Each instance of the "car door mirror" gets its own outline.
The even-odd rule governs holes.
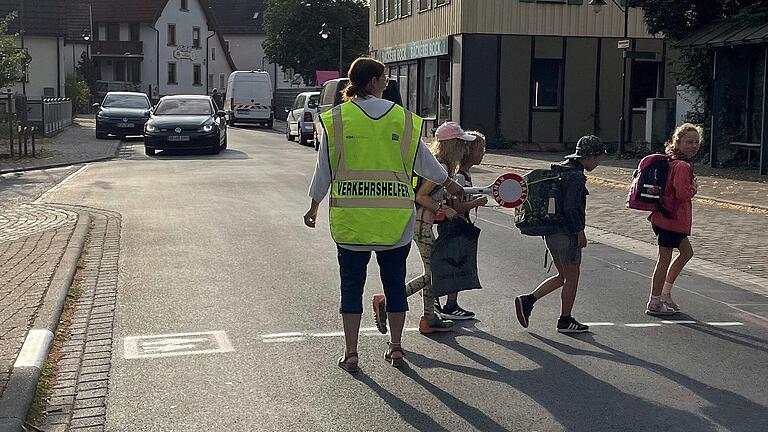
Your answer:
[[[93,103],[92,107],[95,108],[99,108],[100,106],[100,104],[98,103]]]
[[[292,110],[290,108],[286,106],[285,108],[284,106],[284,110],[287,114],[288,113]]]

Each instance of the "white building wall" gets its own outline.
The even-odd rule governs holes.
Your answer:
[[[63,65],[58,61],[57,48],[58,43],[60,55],[63,43],[62,38],[46,37],[26,36],[24,45],[31,57],[31,61],[28,67],[28,72],[29,82],[25,83],[26,91],[26,95],[31,98],[37,98],[44,97],[44,88],[53,88],[53,97],[64,96],[64,82]],[[20,82],[10,88],[15,93],[22,94],[23,87]],[[57,84],[57,67],[61,68],[58,75],[59,81]],[[21,47],[20,40],[17,40],[17,46]]]
[[[159,81],[157,66],[158,62],[157,53],[157,41],[158,37],[163,38],[154,29],[152,24],[142,24],[140,28],[140,39],[143,44],[143,49],[144,57],[141,66],[141,87],[142,91],[150,95],[152,99],[157,99],[159,95],[158,85]]]
[[[271,63],[264,53],[263,43],[266,39],[266,35],[246,34],[230,34],[224,36],[224,39],[229,41],[230,52],[236,67],[240,70],[251,70],[262,69],[269,73],[274,86],[276,72],[277,78],[277,84],[276,88],[287,88],[291,86],[290,79],[286,79],[285,74],[282,68]]]

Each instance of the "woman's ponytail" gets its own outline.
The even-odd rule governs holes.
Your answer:
[[[345,88],[342,93],[343,99],[346,103],[347,102],[351,100],[355,97],[359,95],[359,91],[358,89],[353,83],[349,82],[347,86]]]

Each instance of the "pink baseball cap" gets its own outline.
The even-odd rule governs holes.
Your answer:
[[[446,122],[442,124],[436,129],[435,134],[435,138],[439,141],[454,139],[459,139],[470,142],[475,140],[477,137],[474,135],[466,133],[457,122]]]

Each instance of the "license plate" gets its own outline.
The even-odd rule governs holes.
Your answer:
[[[117,127],[122,128],[132,128],[134,127],[134,123],[119,123],[118,122]]]
[[[168,141],[189,141],[189,136],[177,135],[171,135],[173,136],[168,136]]]
[[[251,110],[249,109],[239,109],[237,110],[236,111],[236,112],[241,113],[250,113]]]

